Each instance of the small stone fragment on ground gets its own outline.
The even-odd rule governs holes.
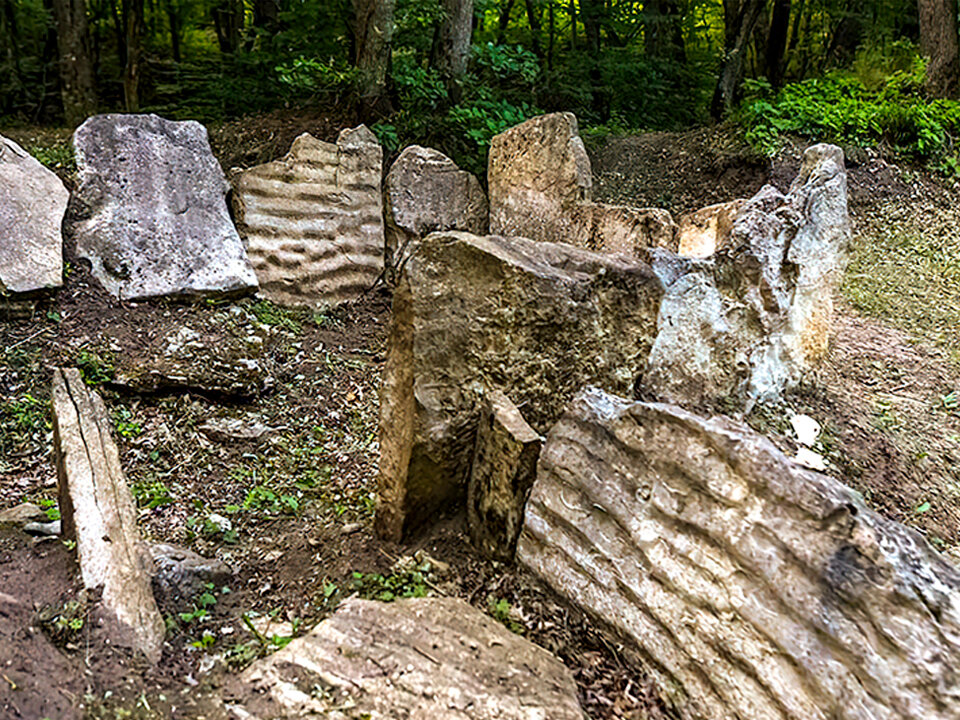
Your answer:
[[[245,241],[264,296],[283,305],[321,307],[357,298],[375,283],[384,269],[384,239],[381,190],[382,149],[373,133],[364,126],[341,131],[336,144],[323,142],[306,133],[295,139],[286,157],[245,170],[235,176],[235,204],[239,230]]]
[[[0,294],[25,293],[58,287],[62,284],[62,241],[61,226],[67,206],[69,194],[60,179],[16,143],[0,135]]]
[[[828,720],[954,719],[960,716],[960,571],[935,551],[920,534],[869,510],[857,494],[832,478],[801,467],[749,427],[725,417],[703,418],[674,406],[625,400],[593,388],[583,391],[547,436],[518,546],[518,560],[560,593],[637,644],[684,719],[707,720],[750,718]]]
[[[564,244],[453,232],[432,234],[420,242],[416,253],[404,264],[395,293],[381,393],[379,495],[375,527],[381,537],[397,540],[408,530],[465,497],[480,415],[479,399],[487,388],[498,388],[523,410],[524,418],[537,433],[544,433],[584,383],[594,383],[625,395],[632,393],[653,341],[662,289],[648,266]]]
[[[70,201],[76,219],[69,230],[75,241],[77,255],[91,263],[93,274],[110,293],[123,301],[165,296],[204,296],[248,292],[258,287],[256,278],[225,204],[229,186],[222,170],[211,152],[205,127],[194,121],[174,122],[154,115],[110,114],[91,117],[74,132],[73,140],[77,161],[79,184]]]
[[[338,610],[308,634],[248,668],[237,683],[228,708],[237,720],[323,717],[348,719],[373,718],[428,718],[440,720],[584,720],[572,675],[558,659],[458,598],[403,599],[387,603],[352,598],[343,603]]]
[[[8,524],[22,526],[28,523],[37,522],[43,522],[48,520],[47,514],[38,506],[32,503],[22,503],[13,507],[0,511],[0,525]]]
[[[475,450],[472,461],[467,496],[467,522],[472,543],[488,557],[506,561],[512,560],[522,524],[524,507],[536,474],[536,466],[542,439],[527,423],[518,409],[505,394],[497,389],[484,394]]]
[[[218,590],[233,579],[233,569],[225,563],[215,558],[208,558],[176,545],[163,543],[152,544],[149,549],[154,565],[152,580],[155,595],[161,606],[179,605],[193,601],[204,589],[206,584],[213,583]]]
[[[578,132],[577,119],[572,113],[564,112],[535,117],[492,138],[488,162],[490,217],[490,233],[499,235],[527,237],[538,241],[563,242],[599,252],[621,253],[646,260],[645,249],[651,247],[677,248],[677,227],[667,210],[614,206],[592,202],[592,182],[590,161]]]
[[[272,428],[256,420],[246,421],[240,418],[211,418],[199,426],[198,430],[211,440],[216,442],[227,443],[261,440],[272,432]]]
[[[391,167],[384,181],[384,202],[386,245],[386,262],[389,269],[394,269],[400,264],[413,243],[435,231],[458,230],[485,235],[488,225],[488,205],[486,196],[477,178],[472,174],[459,168],[450,158],[434,149],[413,145],[404,149]]]
[[[41,537],[50,537],[59,536],[62,531],[62,524],[60,520],[55,521],[35,522],[26,523],[23,527],[24,532],[30,535]]]
[[[111,424],[101,397],[85,386],[78,369],[56,369],[53,382],[53,442],[59,482],[59,495],[64,535],[76,541],[77,553],[84,588],[100,590],[100,599],[94,611],[107,629],[113,643],[137,651],[153,664],[159,660],[166,631],[152,592],[150,579],[152,560],[137,528],[135,505],[121,468],[118,450],[110,430]]]

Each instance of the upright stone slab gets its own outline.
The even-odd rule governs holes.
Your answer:
[[[936,553],[918,533],[868,510],[858,495],[833,479],[801,467],[747,426],[724,417],[706,419],[669,405],[632,402],[589,388],[576,399],[546,438],[518,547],[518,560],[562,594],[635,642],[684,718],[700,720],[889,720],[905,718],[944,720],[960,716],[960,572]]]
[[[386,243],[386,263],[389,268],[395,268],[402,260],[405,250],[411,250],[413,243],[435,231],[458,230],[485,235],[488,225],[488,205],[485,193],[475,175],[461,169],[448,157],[436,150],[414,145],[404,149],[392,166],[384,182],[384,200]]]
[[[535,478],[536,467],[541,445],[541,436],[527,424],[520,411],[503,392],[495,389],[484,395],[469,481],[467,500],[467,517],[469,534],[474,545],[490,558],[507,561],[512,560],[522,524],[524,507]]]
[[[519,407],[535,432],[544,433],[583,384],[589,381],[623,394],[631,394],[653,341],[662,288],[648,266],[562,244],[462,233],[437,233],[427,237],[403,267],[395,293],[381,395],[379,501],[375,523],[380,536],[395,539],[446,506],[464,500],[476,439],[481,395],[490,388],[499,388]]]
[[[61,286],[62,280],[62,242],[61,227],[69,195],[59,178],[13,141],[0,135],[0,293],[24,293]]]
[[[53,419],[54,449],[59,481],[59,494],[64,536],[75,539],[82,578],[85,588],[100,591],[100,599],[94,615],[104,622],[115,644],[133,648],[154,664],[160,657],[165,629],[151,589],[152,563],[149,552],[140,537],[136,522],[136,509],[123,475],[116,445],[110,433],[110,422],[101,398],[87,388],[76,369],[57,369],[53,381]]]
[[[645,258],[644,248],[662,246],[676,251],[677,227],[667,211],[659,209],[640,209],[592,202],[592,183],[590,162],[578,132],[576,117],[571,113],[555,113],[534,118],[493,137],[488,162],[488,177],[490,200],[490,233],[502,235],[517,235],[540,241],[563,242],[596,251],[620,253]]]
[[[403,599],[388,603],[351,598],[312,631],[267,658],[256,662],[242,675],[230,707],[237,720],[270,720],[284,718],[428,718],[439,720],[584,720],[572,674],[552,655],[461,600],[450,598]]]
[[[729,239],[707,258],[684,259],[665,251],[651,250],[653,267],[665,285],[665,293],[659,320],[659,332],[643,384],[657,398],[693,405],[725,399],[748,402],[775,398],[801,378],[827,351],[833,325],[833,299],[842,273],[845,251],[850,238],[846,175],[841,149],[830,145],[817,145],[807,149],[801,170],[786,196],[767,185],[739,208]]]
[[[229,185],[210,149],[206,129],[196,121],[174,122],[154,115],[110,114],[91,117],[74,132],[73,140],[77,158],[79,184],[70,202],[78,218],[71,228],[78,256],[91,262],[93,274],[112,295],[125,301],[164,296],[200,296],[251,291],[258,285],[226,206]]]
[[[248,243],[248,252],[259,280],[263,295],[280,304],[298,306],[317,306],[355,299],[377,281],[384,269],[384,240],[381,191],[382,150],[373,133],[363,126],[341,132],[336,144],[323,142],[306,133],[297,138],[286,157],[242,172],[236,180],[236,202],[239,230]]]
[[[737,215],[744,205],[745,200],[736,200],[705,207],[699,210],[681,216],[679,220],[679,240],[677,254],[685,257],[706,258],[728,247]]]

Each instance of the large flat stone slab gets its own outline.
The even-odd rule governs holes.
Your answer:
[[[648,266],[562,244],[464,233],[437,233],[426,237],[403,267],[395,292],[381,395],[379,502],[375,524],[381,536],[395,539],[446,506],[464,499],[474,453],[481,398],[487,389],[497,388],[506,394],[535,431],[543,435],[584,383],[593,383],[629,396],[644,368],[655,334],[662,287]]]
[[[546,438],[518,546],[518,560],[564,596],[601,619],[637,645],[684,717],[700,720],[888,720],[907,718],[943,720],[960,716],[960,571],[937,554],[918,533],[868,510],[858,495],[832,478],[801,467],[748,427],[725,417],[706,419],[669,405],[632,402],[590,388],[579,395]]]
[[[127,301],[162,296],[201,296],[249,291],[257,287],[257,280],[227,209],[226,198],[230,187],[210,149],[206,129],[196,121],[175,122],[153,115],[106,114],[90,118],[74,132],[73,141],[77,159],[79,184],[71,201],[78,217],[71,229],[78,256],[91,262],[93,274],[113,296]]]
[[[355,299],[377,281],[384,269],[384,239],[381,190],[382,150],[373,133],[363,126],[341,132],[336,144],[320,141],[308,134],[297,137],[286,157],[242,172],[235,180],[238,226],[248,245],[248,251],[264,295],[279,304],[298,306],[322,306]]]
[[[87,589],[99,591],[99,600],[93,612],[104,624],[114,643],[137,651],[154,664],[160,657],[165,629],[151,589],[152,559],[137,529],[135,505],[121,468],[117,447],[111,435],[109,418],[101,398],[86,387],[76,369],[56,369],[53,382],[53,417],[54,451],[57,467],[64,537],[75,539],[83,584]]]
[[[384,603],[353,598],[347,601],[329,618],[320,623],[309,635],[291,642],[286,648],[255,664],[242,674],[237,700],[231,705],[232,715],[240,720],[317,717],[328,718],[382,720],[398,718],[427,718],[445,720],[584,720],[571,673],[550,653],[504,628],[501,624],[461,600],[449,598],[407,599]]]
[[[59,178],[12,140],[0,136],[0,293],[22,293],[58,287],[62,284],[62,243],[61,226],[67,206],[69,194]]]

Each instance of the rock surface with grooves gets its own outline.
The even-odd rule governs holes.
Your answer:
[[[29,292],[61,286],[62,282],[62,241],[61,226],[66,209],[69,195],[60,179],[16,143],[0,135],[0,294]]]
[[[491,143],[488,164],[490,215],[490,230],[492,234],[527,237],[538,241],[563,242],[599,252],[621,253],[645,259],[644,248],[663,247],[676,251],[677,227],[667,210],[633,208],[592,202],[592,182],[590,161],[578,132],[577,118],[567,111],[535,117],[494,137]]]
[[[138,530],[136,508],[122,471],[117,447],[112,437],[106,409],[99,395],[87,389],[77,369],[56,369],[53,381],[53,443],[59,483],[59,503],[64,537],[75,539],[82,580],[85,588],[101,592],[93,617],[104,623],[113,643],[139,651],[151,664],[159,661],[166,630],[151,589],[152,560]]]
[[[175,122],[153,115],[109,114],[88,118],[73,135],[79,183],[70,200],[72,220],[68,232],[75,242],[77,255],[91,263],[93,275],[114,296],[125,301],[164,296],[202,296],[243,293],[257,288],[257,281],[225,203],[229,187],[221,167],[212,154],[205,126],[193,121]]]
[[[228,706],[237,720],[321,717],[336,720],[415,718],[451,720],[584,720],[572,675],[558,659],[458,598],[412,598],[387,603],[351,598],[304,637],[295,639],[285,648],[254,664],[241,675],[235,701]]]
[[[404,266],[395,290],[381,394],[378,505],[374,526],[381,537],[399,539],[405,532],[465,496],[474,449],[482,394],[490,388],[500,389],[520,408],[531,427],[542,435],[560,415],[566,403],[588,382],[622,394],[632,394],[653,341],[662,288],[648,266],[564,244],[453,232],[428,235]]]
[[[384,268],[384,239],[381,192],[382,150],[372,132],[364,126],[341,131],[336,144],[323,142],[306,133],[295,139],[288,154],[279,160],[245,170],[237,176],[235,202],[240,233],[246,240],[248,253],[259,280],[262,294],[281,305],[318,307],[354,299],[377,281]]]
[[[559,592],[634,642],[686,718],[703,720],[890,720],[906,718],[944,720],[960,717],[960,571],[937,554],[918,533],[868,510],[858,495],[830,477],[804,469],[747,426],[724,417],[705,419],[670,405],[626,401],[590,387],[577,398],[546,438],[518,547],[518,560]]]

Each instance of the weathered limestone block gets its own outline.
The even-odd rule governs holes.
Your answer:
[[[681,216],[679,220],[679,247],[676,254],[687,257],[705,258],[729,246],[735,220],[745,201],[740,199],[728,202],[712,205]]]
[[[240,233],[247,242],[247,250],[265,296],[278,303],[296,306],[319,306],[354,299],[376,282],[384,269],[384,239],[381,192],[382,150],[372,132],[363,126],[341,132],[336,144],[323,142],[306,133],[295,139],[287,156],[242,172],[236,179],[235,203]]]
[[[66,209],[69,195],[59,178],[13,141],[0,135],[0,293],[22,293],[56,287],[62,285],[62,244],[61,225]]]
[[[500,390],[492,390],[484,395],[468,488],[467,505],[468,527],[472,543],[488,556],[497,559],[508,561],[513,559],[517,540],[522,526],[524,506],[535,478],[542,438],[524,420],[518,408]]]
[[[652,263],[665,288],[657,338],[643,386],[655,396],[672,402],[696,404],[724,399],[747,401],[772,399],[797,382],[827,351],[833,323],[833,297],[842,273],[845,250],[850,238],[846,176],[842,151],[833,145],[818,145],[807,149],[801,170],[786,197],[768,185],[740,207],[728,242],[708,258],[681,259],[668,252],[651,249]]]
[[[78,220],[71,226],[78,256],[91,262],[93,274],[110,293],[123,300],[168,296],[194,296],[245,292],[257,288],[257,281],[226,206],[229,184],[211,151],[205,127],[195,121],[173,122],[154,115],[110,114],[91,117],[73,133],[78,168],[79,185],[70,201]]]
[[[387,266],[394,269],[406,254],[403,248],[411,249],[411,244],[435,231],[458,230],[485,235],[488,224],[488,205],[485,193],[475,175],[461,169],[448,157],[436,150],[415,145],[404,149],[392,166],[384,182],[384,200]]]
[[[552,655],[461,600],[449,598],[404,599],[386,603],[351,598],[309,634],[247,669],[241,677],[237,701],[231,707],[234,716],[243,720],[315,717],[346,719],[430,718],[439,720],[584,720],[571,673]]]
[[[215,558],[207,558],[180,546],[162,543],[150,545],[149,550],[153,563],[152,583],[155,595],[161,602],[174,603],[181,605],[194,600],[204,589],[205,584],[212,583],[218,588],[229,583],[233,577],[233,570],[223,562]]]
[[[701,720],[881,720],[903,718],[938,720],[960,717],[960,572],[936,553],[918,533],[869,511],[857,494],[830,477],[803,468],[746,426],[723,416],[707,420],[673,406],[626,401],[590,387],[577,398],[546,438],[518,547],[518,559],[558,591],[635,642],[686,718]]]
[[[124,478],[116,445],[110,433],[110,422],[101,398],[87,388],[76,369],[57,369],[53,381],[53,418],[54,450],[58,473],[60,506],[64,536],[75,538],[82,579],[86,589],[100,589],[100,600],[96,612],[104,622],[115,643],[136,650],[153,664],[160,659],[165,627],[151,590],[152,561],[137,529],[135,504]]]
[[[481,395],[489,388],[499,388],[518,406],[536,432],[544,433],[583,384],[590,382],[626,395],[631,394],[652,345],[662,288],[648,266],[562,244],[462,233],[437,233],[426,237],[403,267],[395,293],[381,396],[379,502],[375,523],[380,536],[395,539],[448,504],[463,500],[475,448]]]
[[[487,166],[490,198],[490,232],[497,235],[521,236],[540,241],[563,242],[596,251],[622,253],[644,258],[643,249],[650,247],[665,247],[675,251],[677,228],[668,211],[607,205],[591,202],[592,183],[590,162],[578,132],[576,117],[571,113],[554,113],[534,118],[493,137]]]

